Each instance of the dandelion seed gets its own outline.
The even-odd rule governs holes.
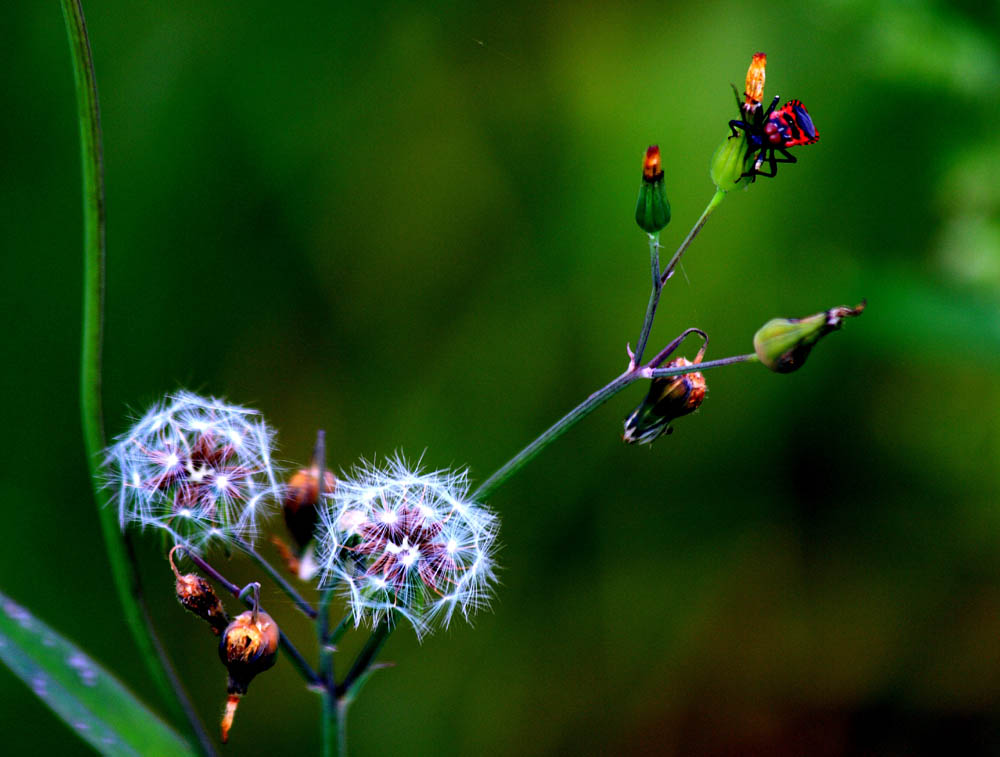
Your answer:
[[[494,573],[493,556],[498,525],[497,517],[486,507],[468,500],[468,480],[465,472],[445,471],[422,473],[397,456],[383,468],[365,464],[340,481],[320,514],[322,526],[318,555],[321,567],[321,585],[339,587],[354,614],[355,623],[408,620],[420,637],[434,625],[447,626],[456,611],[465,617],[488,604]]]
[[[269,506],[280,501],[281,488],[271,461],[272,432],[256,411],[226,404],[220,400],[181,392],[156,405],[106,452],[107,479],[118,488],[116,500],[121,528],[134,524],[167,530],[175,540],[198,550],[210,541],[242,540],[252,542],[258,532],[261,519],[268,514]]]

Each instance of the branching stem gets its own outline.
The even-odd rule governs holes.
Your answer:
[[[640,368],[641,363],[663,285],[670,277],[681,258],[712,214],[725,197],[726,193],[718,189],[700,217],[683,241],[663,271],[659,272],[659,235],[649,234],[651,266],[653,286],[635,353],[631,355],[628,368],[623,374],[592,394],[513,457],[470,494],[473,500],[484,501],[525,465],[584,418],[613,396],[635,381],[655,375],[676,375],[687,372],[692,372],[690,368],[673,373],[668,369],[658,373],[651,373],[668,352],[673,350],[669,346],[647,365]],[[748,360],[747,355],[739,358],[700,364],[699,370]]]

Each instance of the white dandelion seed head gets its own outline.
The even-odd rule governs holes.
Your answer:
[[[115,501],[122,529],[132,524],[166,530],[177,541],[199,550],[210,544],[240,540],[253,543],[263,520],[281,499],[281,485],[272,462],[273,432],[255,410],[227,404],[217,398],[204,398],[188,392],[178,392],[151,408],[128,432],[118,437],[105,455],[108,486],[116,491]]]
[[[380,468],[363,462],[351,475],[340,477],[336,489],[321,509],[317,555],[321,586],[336,587],[346,598],[356,623],[409,620],[419,637],[436,626],[446,627],[456,612],[468,619],[476,610],[488,606],[494,577],[494,551],[499,522],[489,508],[469,500],[466,471],[423,472],[397,455]]]

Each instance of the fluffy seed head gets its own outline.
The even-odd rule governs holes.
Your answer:
[[[280,487],[272,459],[273,433],[256,411],[226,404],[216,398],[203,398],[188,392],[180,392],[155,405],[126,433],[118,437],[107,451],[105,464],[109,488],[114,488],[121,528],[134,524],[167,530],[177,542],[198,549],[214,541],[224,542],[236,539],[253,542],[261,521],[280,498]]]
[[[365,619],[371,623],[403,617],[412,623],[419,637],[436,624],[447,626],[456,610],[466,617],[487,604],[494,575],[493,556],[499,521],[489,509],[468,499],[467,472],[443,471],[424,473],[397,456],[381,468],[364,464],[350,476],[339,478],[336,490],[321,510],[321,522],[318,532],[322,586],[336,586],[345,595],[358,625]]]

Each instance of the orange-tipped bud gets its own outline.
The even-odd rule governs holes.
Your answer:
[[[635,215],[638,225],[649,234],[656,234],[669,223],[671,215],[670,205],[665,191],[665,183],[660,151],[657,145],[652,145],[646,151],[643,162],[643,170]]]
[[[317,506],[320,499],[318,480],[319,474],[318,467],[314,465],[308,469],[301,469],[292,476],[288,483],[283,505],[285,521],[291,535],[300,548],[305,547],[313,537],[318,518]],[[330,471],[325,471],[323,476],[324,482],[323,495],[332,494],[336,486],[336,479]]]
[[[222,743],[227,743],[235,715],[241,695],[233,694],[228,696],[226,705],[220,726],[221,730],[221,739]]]
[[[663,173],[660,150],[656,144],[648,148],[644,157],[643,166],[643,179],[647,182],[653,182],[659,180]]]
[[[759,52],[754,54],[747,73],[745,89],[745,102],[743,108],[748,114],[760,107],[762,101],[765,82],[765,70],[767,57],[765,53]]]

